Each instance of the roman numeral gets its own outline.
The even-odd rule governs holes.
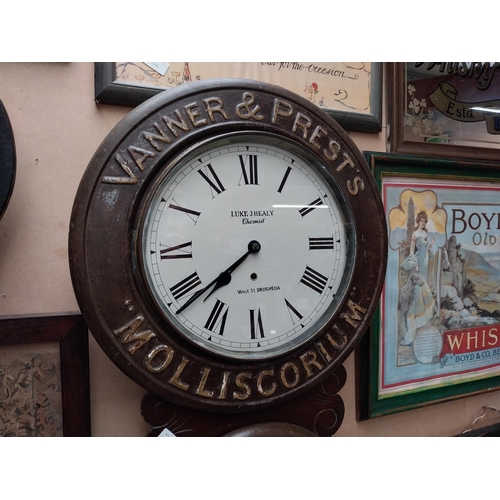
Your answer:
[[[182,280],[171,288],[169,288],[175,300],[179,300],[182,297],[187,293],[201,284],[201,281],[198,276],[196,272],[193,273],[186,278]]]
[[[306,269],[300,281],[300,283],[304,284],[313,290],[321,294],[325,288],[328,281],[328,278],[324,276],[318,272],[306,265]]]
[[[214,197],[224,191],[225,189],[217,175],[214,170],[211,164],[207,164],[206,167],[207,172],[204,172],[203,169],[198,170],[198,172],[210,186],[212,191],[212,197]],[[215,196],[213,194],[214,190],[216,192]]]
[[[291,167],[287,167],[287,169],[282,180],[280,185],[278,189],[278,192],[281,193],[284,187],[290,173],[292,169]]]
[[[161,249],[160,252],[161,258],[162,260],[169,259],[173,259],[192,258],[192,253],[186,249],[192,245],[191,241],[182,244]]]
[[[169,206],[170,209],[176,210],[184,213],[192,220],[196,223],[197,220],[201,213],[194,210],[183,207],[179,205],[173,199],[173,202]]]
[[[294,317],[295,315],[298,319],[300,321],[303,317],[290,303],[286,298],[284,299],[287,307],[293,324],[295,325]]]
[[[318,197],[318,198],[305,207],[301,208],[299,211],[300,215],[303,217],[311,212],[317,207],[323,205],[323,204],[322,200]]]
[[[242,155],[238,155],[240,160],[240,164],[242,172],[242,175],[245,185],[258,185],[257,155],[245,155],[245,159]],[[240,178],[240,186],[241,184],[241,176]]]
[[[205,325],[206,329],[218,334],[223,335],[228,313],[229,307],[224,303],[217,299],[215,304],[213,308]],[[218,328],[218,332],[215,330]],[[225,312],[222,314],[223,310]]]
[[[325,237],[311,238],[310,236],[309,241],[309,250],[315,250],[332,249],[334,248],[333,237]]]
[[[250,329],[251,339],[257,339],[258,334],[262,339],[264,336],[264,332],[261,313],[259,308],[256,319],[255,314],[256,310],[249,310],[250,314]]]

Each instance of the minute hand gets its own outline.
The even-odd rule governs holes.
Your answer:
[[[215,285],[214,289],[210,293],[207,298],[217,289],[228,284],[231,280],[231,273],[242,264],[241,263],[251,254],[259,252],[261,248],[261,244],[253,239],[248,245],[248,251],[241,257],[224,271],[220,273],[218,277],[212,281],[205,287],[197,292],[182,306],[176,311],[176,315],[180,313],[196,300],[206,291],[214,285]]]

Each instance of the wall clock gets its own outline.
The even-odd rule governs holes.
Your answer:
[[[14,137],[11,124],[6,110],[1,100],[0,103],[0,219],[1,219],[9,203],[14,185],[16,168],[16,154]]]
[[[225,79],[192,83],[158,95],[133,110],[107,136],[88,165],[75,198],[69,236],[70,267],[76,296],[91,332],[107,355],[124,373],[151,392],[171,402],[191,408],[228,412],[265,409],[309,391],[337,369],[357,344],[368,325],[382,289],[386,263],[387,239],[383,209],[375,182],[359,150],[333,119],[310,103],[285,89],[257,81]]]

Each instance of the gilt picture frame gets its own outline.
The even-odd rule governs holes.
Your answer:
[[[61,314],[59,315],[42,315],[4,316],[0,317],[0,436],[9,437],[86,437],[91,436],[90,413],[89,362],[88,331],[84,318],[79,314]]]
[[[346,130],[370,133],[378,133],[382,131],[382,109],[383,63],[374,62],[364,63],[281,63],[277,62],[257,63],[158,63],[133,62],[95,62],[95,102],[100,105],[115,105],[129,107],[134,107],[161,92],[190,81],[209,78],[248,78],[284,86],[288,89],[304,95],[327,112]]]
[[[383,153],[366,152],[365,157],[373,172],[381,193],[387,223],[389,247],[386,279],[378,308],[371,324],[356,352],[357,394],[357,419],[364,420],[500,389],[500,171],[497,163]]]

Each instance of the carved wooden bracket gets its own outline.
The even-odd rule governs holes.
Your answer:
[[[322,383],[309,392],[290,401],[267,409],[254,412],[234,413],[221,413],[199,410],[193,410],[170,403],[150,393],[145,394],[141,404],[141,413],[146,422],[151,425],[148,436],[157,437],[165,428],[177,437],[214,437],[230,435],[247,437],[256,436],[315,436],[326,437],[334,435],[341,426],[344,416],[344,403],[338,393],[345,383],[347,377],[345,369],[342,365]]]

